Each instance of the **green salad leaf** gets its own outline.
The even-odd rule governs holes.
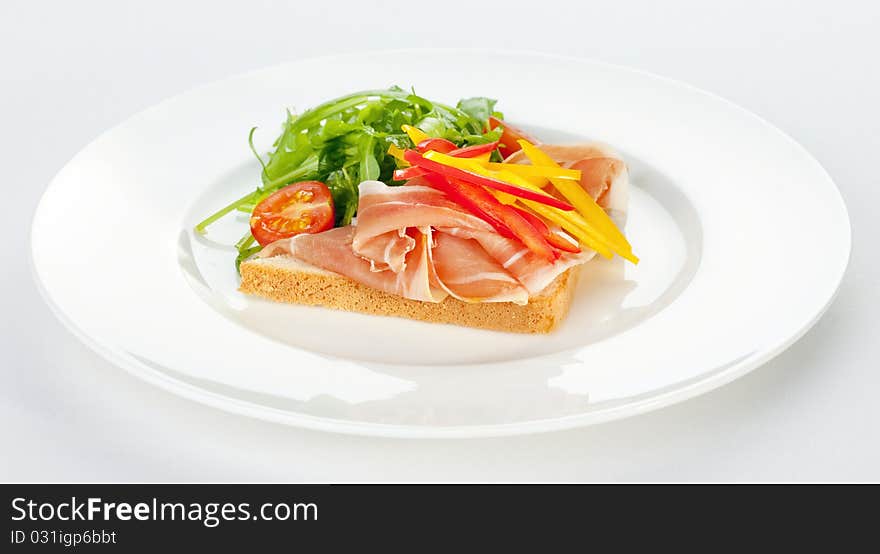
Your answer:
[[[266,160],[253,148],[253,128],[248,137],[249,145],[262,166],[261,183],[256,189],[203,220],[194,229],[203,234],[207,226],[234,211],[250,213],[261,200],[288,184],[305,180],[318,180],[326,183],[333,197],[337,226],[347,225],[356,214],[358,199],[358,184],[365,180],[379,180],[391,185],[401,184],[392,180],[398,161],[386,152],[392,144],[400,148],[414,148],[411,141],[400,127],[411,124],[433,137],[442,137],[461,146],[491,142],[500,139],[500,129],[484,132],[490,115],[501,115],[494,111],[496,100],[480,97],[463,99],[454,107],[431,101],[414,93],[395,86],[387,89],[362,91],[331,100],[297,115],[288,112],[280,134]],[[235,266],[261,249],[249,232],[236,245],[239,251]]]
[[[457,105],[458,109],[466,113],[472,117],[481,121],[487,121],[490,116],[494,115],[500,118],[502,114],[494,110],[497,100],[481,97],[473,97],[460,100]]]

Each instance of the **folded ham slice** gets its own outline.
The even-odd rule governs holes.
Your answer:
[[[471,239],[479,244],[481,248],[500,264],[503,269],[512,276],[531,294],[536,294],[546,288],[559,274],[572,267],[589,261],[596,253],[590,249],[577,254],[564,253],[555,262],[550,263],[533,253],[517,240],[504,237],[493,231],[484,231],[465,228],[438,228],[439,232],[457,237]]]
[[[432,276],[436,284],[453,297],[466,302],[513,302],[519,304],[526,304],[530,294],[523,286],[483,249],[478,241],[458,237],[452,234],[440,232],[433,232],[434,245],[430,252],[433,263],[434,272]]]
[[[260,252],[261,257],[269,257],[282,254],[291,256],[298,260],[326,270],[341,274],[370,287],[392,294],[415,300],[430,302],[440,302],[447,296],[447,292],[433,284],[431,277],[433,270],[430,263],[429,237],[417,231],[410,232],[414,245],[407,259],[406,269],[396,273],[389,271],[377,272],[372,269],[370,261],[353,253],[352,244],[355,228],[349,225],[317,234],[302,234],[270,244]]]
[[[359,200],[357,224],[352,243],[354,252],[369,260],[374,271],[390,270],[397,273],[404,269],[406,256],[413,249],[415,244],[412,238],[405,233],[406,229],[434,226],[464,227],[482,229],[492,229],[489,224],[465,211],[458,205],[448,200],[443,193],[435,189],[423,186],[390,187],[379,181],[365,181],[359,185]]]
[[[577,254],[563,253],[553,264],[535,255],[518,240],[502,236],[490,225],[447,198],[443,192],[420,184],[416,178],[404,186],[390,187],[379,181],[366,181],[360,184],[357,218],[352,225],[316,234],[302,234],[267,245],[259,256],[289,255],[308,264],[343,275],[370,287],[410,299],[427,302],[439,302],[450,296],[466,302],[502,302],[527,303],[530,295],[539,293],[564,271],[593,257],[596,252],[586,249]],[[611,151],[601,144],[567,146],[541,145],[542,149],[562,165],[583,171],[582,186],[620,222],[626,211],[628,178],[625,164]],[[509,161],[526,161],[521,153],[510,156]]]
[[[263,257],[285,254],[314,266],[341,274],[373,288],[414,300],[429,302],[439,302],[449,295],[466,302],[504,302],[527,303],[530,292],[475,240],[434,231],[435,226],[456,229],[469,229],[477,233],[496,233],[489,224],[465,211],[458,205],[448,200],[442,192],[423,186],[390,187],[378,181],[366,181],[359,186],[360,199],[356,224],[316,234],[302,234],[270,244],[259,253]]]

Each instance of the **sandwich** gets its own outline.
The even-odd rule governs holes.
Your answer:
[[[385,179],[359,164],[364,176],[346,197],[334,190],[332,178],[297,181],[248,198],[250,236],[239,242],[240,292],[274,301],[517,333],[547,333],[557,328],[569,312],[581,267],[597,255],[609,258],[616,255],[638,262],[621,230],[626,218],[629,186],[626,164],[613,150],[599,143],[568,145],[542,144],[488,110],[472,114],[481,133],[469,144],[453,134],[431,133],[431,125],[401,125],[401,139],[389,143],[376,165],[392,165]],[[283,133],[274,151],[288,154]],[[306,121],[322,130],[328,125],[326,118],[321,122]],[[293,135],[307,135],[309,130],[299,129]],[[270,167],[264,163],[264,183]],[[285,134],[297,123],[289,121]]]

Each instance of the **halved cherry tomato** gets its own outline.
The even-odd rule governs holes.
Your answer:
[[[324,183],[317,181],[304,181],[286,186],[267,197],[255,207],[250,220],[251,233],[260,245],[265,246],[275,241],[303,233],[318,233],[334,227],[334,207],[331,193]]]
[[[449,152],[447,154],[455,157],[470,158],[476,157],[486,153],[490,153],[498,147],[499,141],[489,143],[473,145],[456,149]]]
[[[499,126],[504,127],[500,140],[499,150],[504,159],[515,152],[520,150],[521,148],[517,141],[521,139],[527,140],[532,143],[538,142],[536,139],[524,131],[500,119],[490,116],[489,119],[489,128],[494,129]]]
[[[443,153],[448,153],[459,148],[453,143],[447,139],[439,138],[427,138],[417,144],[417,149],[420,153],[424,153],[430,150],[432,150]]]

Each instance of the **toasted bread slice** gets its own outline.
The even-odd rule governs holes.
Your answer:
[[[558,326],[568,313],[580,266],[575,266],[560,275],[540,293],[532,297],[526,305],[518,305],[510,302],[488,303],[466,303],[450,297],[439,303],[424,302],[407,299],[368,287],[341,275],[323,270],[283,255],[269,258],[258,258],[241,263],[241,292],[257,295],[274,301],[318,306],[362,313],[408,318],[416,320],[519,333],[548,333]]]

